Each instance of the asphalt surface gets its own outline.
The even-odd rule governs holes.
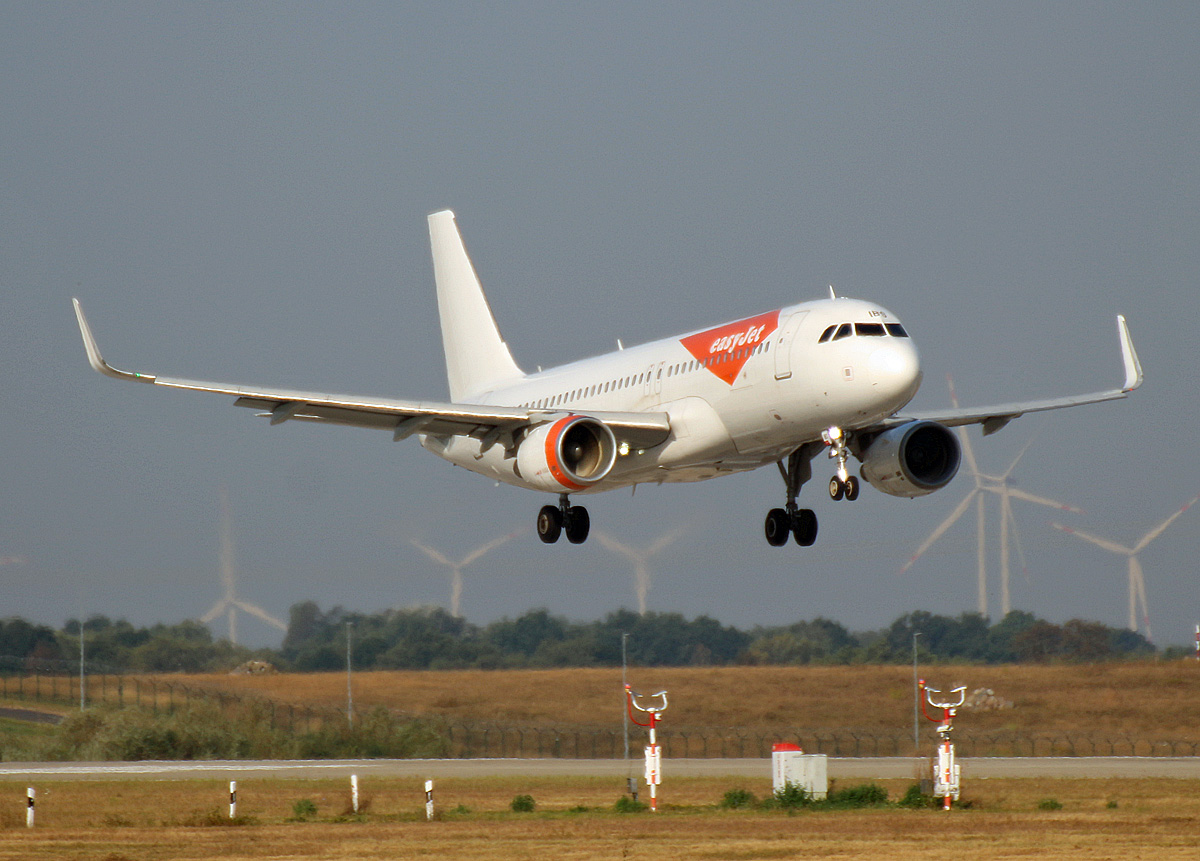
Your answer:
[[[350,775],[424,779],[523,776],[614,777],[641,776],[642,761],[565,759],[457,759],[451,760],[235,761],[173,762],[27,763],[0,763],[0,781],[149,779],[154,780],[222,779],[305,779],[346,777]],[[986,758],[960,759],[963,779],[1010,778],[1200,778],[1200,757],[1175,758],[1155,757],[1087,757],[1065,758],[1039,757],[1035,758]],[[924,758],[885,757],[873,758],[830,758],[827,775],[832,779],[871,779],[916,778],[930,767]],[[771,777],[771,760],[765,759],[664,759],[663,774],[684,777]]]

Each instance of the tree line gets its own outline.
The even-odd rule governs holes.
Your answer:
[[[96,615],[82,622],[74,618],[58,630],[17,618],[0,620],[0,672],[78,668],[81,630],[87,667],[93,672],[222,672],[251,660],[263,660],[282,670],[321,671],[344,669],[349,648],[355,669],[486,669],[620,666],[623,656],[634,666],[805,665],[907,663],[913,659],[914,641],[921,662],[1014,663],[1094,662],[1153,657],[1172,659],[1188,653],[1177,646],[1161,651],[1136,632],[1078,619],[1059,625],[1016,610],[994,624],[976,612],[953,617],[918,611],[903,614],[885,629],[854,633],[836,621],[820,618],[782,626],[760,626],[744,631],[703,615],[689,619],[678,613],[615,611],[596,621],[575,622],[542,608],[480,626],[438,608],[413,608],[361,614],[337,607],[324,611],[312,600],[292,605],[287,633],[279,649],[249,649],[213,637],[209,629],[195,620],[138,628],[126,621]]]

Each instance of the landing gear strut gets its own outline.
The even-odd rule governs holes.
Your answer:
[[[829,482],[828,491],[831,499],[835,501],[843,499],[853,501],[857,499],[860,491],[859,478],[849,475],[846,465],[849,455],[847,435],[838,426],[833,426],[822,432],[822,439],[829,448],[829,458],[837,460],[836,474]]]
[[[571,506],[566,493],[560,495],[558,506],[546,505],[539,512],[536,523],[538,536],[543,543],[551,544],[557,542],[561,533],[565,531],[567,539],[571,544],[581,544],[587,539],[590,529],[590,519],[587,509],[581,506]]]
[[[811,478],[811,459],[818,449],[814,444],[806,444],[790,454],[785,467],[783,460],[778,465],[785,482],[787,502],[784,508],[776,508],[769,511],[764,526],[765,537],[771,546],[782,546],[788,542],[789,533],[800,546],[810,546],[815,542],[818,531],[817,517],[812,510],[797,508],[796,499],[802,485]]]

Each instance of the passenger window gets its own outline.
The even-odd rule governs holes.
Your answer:
[[[818,343],[824,343],[830,340],[837,329],[837,324],[830,326],[824,330],[819,339]]]
[[[877,323],[860,323],[855,324],[856,334],[860,336],[879,337],[885,336],[885,329],[883,324]]]
[[[849,323],[842,323],[837,329],[835,334],[833,335],[832,340],[836,341],[844,338],[849,337],[853,334],[853,326]]]
[[[897,323],[887,323],[885,325],[888,333],[894,337],[907,338],[908,334],[901,324]]]

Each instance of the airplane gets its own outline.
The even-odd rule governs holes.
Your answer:
[[[978,423],[988,436],[1022,414],[1122,399],[1142,384],[1143,374],[1124,316],[1116,317],[1125,377],[1122,387],[1083,395],[927,413],[901,413],[917,392],[922,378],[917,346],[897,316],[875,303],[836,296],[791,305],[700,330],[627,348],[534,373],[522,372],[502,337],[451,210],[428,215],[434,275],[449,388],[448,402],[387,399],[197,381],[115,369],[103,359],[78,299],[72,301],[90,365],[98,372],[119,379],[235,397],[234,405],[256,410],[274,426],[298,420],[389,431],[396,442],[415,435],[423,447],[450,462],[497,481],[559,496],[539,510],[535,526],[542,542],[584,543],[590,530],[590,514],[570,497],[645,484],[700,481],[776,464],[784,481],[784,505],[767,512],[763,534],[770,545],[813,545],[819,529],[815,512],[796,504],[801,489],[812,477],[812,462],[823,450],[836,464],[827,489],[832,500],[857,500],[862,484],[847,466],[850,456],[861,462],[860,478],[887,495],[905,498],[921,497],[945,487],[959,470],[960,446],[951,428]]]

